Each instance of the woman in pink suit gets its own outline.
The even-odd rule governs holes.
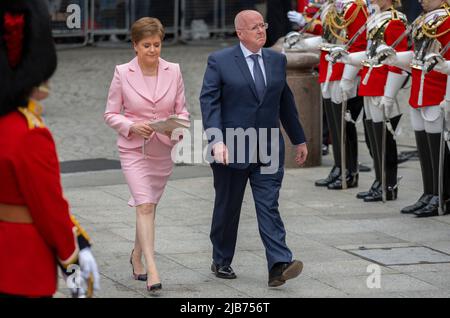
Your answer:
[[[147,290],[154,292],[162,288],[154,257],[154,249],[155,217],[156,207],[163,193],[165,186],[173,168],[173,162],[171,158],[171,151],[176,142],[170,139],[170,131],[165,135],[154,132],[145,122],[166,118],[173,114],[184,119],[189,119],[189,114],[186,107],[183,81],[179,65],[165,61],[160,56],[162,41],[164,37],[164,29],[159,19],[146,17],[138,20],[133,24],[131,34],[134,47],[137,56],[128,63],[117,66],[111,84],[104,118],[107,124],[118,132],[118,139],[117,143],[123,172],[131,193],[129,205],[136,207],[136,236],[134,248],[130,258],[134,279],[147,281]],[[142,262],[142,253],[146,261],[146,268]],[[145,141],[145,154],[142,153],[142,146]]]

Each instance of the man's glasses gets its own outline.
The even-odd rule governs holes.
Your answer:
[[[258,30],[259,28],[263,29],[267,29],[269,25],[267,24],[269,23],[259,23],[261,24],[257,24],[252,27],[248,29],[245,30],[253,31],[253,32]]]

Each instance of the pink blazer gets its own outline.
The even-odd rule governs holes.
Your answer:
[[[111,83],[105,112],[104,119],[107,124],[118,132],[118,136],[117,145],[130,149],[142,146],[143,142],[143,137],[130,133],[130,126],[135,122],[147,120],[154,120],[167,118],[170,115],[176,114],[182,118],[189,119],[189,113],[186,108],[183,79],[180,69],[179,64],[171,63],[159,58],[158,76],[155,95],[149,91],[138,63],[137,57],[136,57],[128,63],[116,66],[114,77]],[[174,144],[166,135],[155,133],[150,137],[149,142],[155,142],[157,138],[159,141],[171,146]]]

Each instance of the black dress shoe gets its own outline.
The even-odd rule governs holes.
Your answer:
[[[450,199],[446,199],[448,200],[445,200],[444,205],[444,215],[450,214]]]
[[[143,281],[147,281],[148,274],[147,276],[146,272],[145,274],[136,274],[134,271],[134,266],[132,261],[134,250],[134,248],[131,253],[130,260],[130,262],[132,269],[133,278],[136,280]]]
[[[417,202],[412,205],[406,207],[401,210],[401,213],[406,214],[411,214],[418,210],[419,210],[425,207],[430,201],[433,196],[432,194],[423,194],[419,199]]]
[[[427,205],[421,209],[418,210],[413,213],[419,218],[420,217],[428,217],[437,216],[439,215],[438,211],[439,207],[439,197],[437,196],[433,196]]]
[[[414,151],[404,151],[399,153],[397,158],[398,164],[404,163],[405,162],[411,159],[417,160],[419,158],[418,151],[416,150]]]
[[[227,265],[220,265],[216,264],[213,262],[211,266],[211,271],[214,273],[216,277],[226,279],[234,279],[237,277],[236,276],[231,266]]]
[[[347,188],[353,188],[358,186],[358,182],[359,176],[357,173],[353,173],[351,174],[347,174],[346,179],[347,184]],[[341,190],[342,188],[342,181],[340,176],[338,179],[327,185],[328,189],[333,190]]]
[[[292,279],[298,276],[302,272],[303,266],[303,262],[296,260],[291,261],[293,262],[287,263],[276,263],[272,268],[269,273],[269,277],[268,284],[269,287],[277,287],[283,285],[287,280]]]
[[[382,201],[382,193],[381,188],[376,191],[373,192],[372,195],[368,196],[364,198],[364,202],[377,202]],[[388,201],[397,200],[398,190],[396,187],[395,189],[386,191],[386,200]]]
[[[359,162],[358,169],[361,172],[370,172],[371,170],[371,168],[360,163]]]
[[[359,199],[363,199],[368,196],[370,196],[372,195],[374,191],[376,191],[381,187],[381,183],[377,180],[375,180],[368,191],[365,191],[357,193],[356,197]]]
[[[325,187],[329,184],[333,182],[340,177],[340,173],[341,171],[340,167],[334,166],[327,177],[324,179],[317,180],[315,183],[316,186],[321,187]]]
[[[161,283],[157,283],[150,286],[147,286],[147,291],[148,291],[152,293],[153,293],[162,289],[162,285]]]

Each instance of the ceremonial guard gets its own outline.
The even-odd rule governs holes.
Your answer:
[[[309,2],[305,7],[298,11],[293,10],[288,12],[288,17],[290,21],[297,24],[301,28],[305,27],[304,32],[315,35],[322,35],[323,31],[322,22],[320,19],[321,8],[324,4],[322,2]]]
[[[294,33],[288,34],[286,38],[285,46],[298,49],[309,50],[321,49],[321,54],[319,68],[319,79],[321,86],[324,108],[332,137],[334,165],[328,176],[324,179],[316,181],[316,186],[328,187],[328,189],[339,189],[357,187],[359,174],[358,167],[358,144],[355,122],[363,106],[362,98],[357,95],[357,82],[353,73],[359,71],[356,67],[328,61],[326,57],[331,49],[337,45],[347,45],[348,52],[356,52],[365,50],[367,42],[365,32],[361,32],[368,18],[368,10],[366,4],[363,0],[336,0],[325,3],[321,9],[320,14],[323,31],[322,37],[316,37],[304,38]],[[341,84],[342,79],[346,83],[344,88]]]
[[[368,191],[358,193],[356,197],[368,202],[393,200],[397,198],[398,188],[397,165],[397,147],[395,139],[395,130],[399,122],[401,115],[398,103],[396,103],[396,95],[407,78],[407,73],[398,67],[383,65],[375,60],[376,51],[379,46],[395,44],[396,51],[406,51],[408,47],[406,28],[408,20],[404,14],[395,9],[402,4],[397,0],[370,0],[377,13],[369,19],[367,29],[367,35],[368,45],[365,51],[350,53],[338,47],[332,49],[331,55],[340,62],[357,67],[363,66],[358,94],[364,98],[364,109],[366,116],[365,125],[374,163],[375,179]]]
[[[391,47],[380,46],[377,50],[378,55],[377,60],[383,60],[384,64],[392,65],[411,70],[412,76],[412,83],[409,104],[412,124],[415,134],[422,174],[423,188],[423,193],[417,202],[402,209],[401,213],[414,214],[418,217],[436,216],[439,212],[439,193],[444,191],[449,192],[448,187],[440,187],[440,176],[439,171],[441,166],[440,153],[441,137],[443,130],[443,114],[440,105],[446,105],[445,100],[447,81],[447,75],[428,68],[427,58],[441,54],[447,61],[450,56],[450,51],[445,48],[450,39],[450,7],[448,2],[444,0],[422,0],[421,2],[424,12],[414,24],[413,33],[414,51],[396,53]],[[443,178],[443,171],[441,171],[441,181]]]
[[[70,213],[67,201],[63,197],[60,179],[59,164],[53,139],[50,132],[45,126],[39,114],[40,107],[36,100],[48,96],[48,87],[46,83],[56,69],[56,53],[51,33],[48,8],[44,0],[25,1],[17,0],[2,0],[0,6],[0,181],[0,297],[50,297],[55,293],[57,285],[57,264],[68,275],[74,276],[74,285],[69,286],[76,296],[91,296],[93,290],[99,289],[99,276],[95,260],[90,250],[90,239]]]

